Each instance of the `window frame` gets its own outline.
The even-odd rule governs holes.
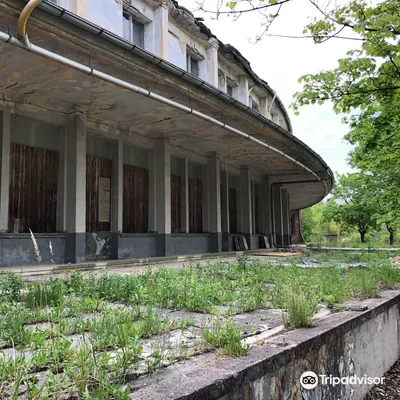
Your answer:
[[[136,17],[135,15],[124,8],[122,17],[123,19],[122,24],[123,22],[123,30],[122,34],[124,39],[129,41],[131,43],[143,49],[145,49],[145,43],[146,27],[147,23]],[[141,33],[140,42],[139,44],[134,41],[133,32],[133,24],[135,23],[143,27],[143,29]],[[125,32],[124,24],[125,24],[124,20],[128,18],[125,17],[128,16],[129,18],[129,38],[126,37]]]
[[[257,99],[256,101],[251,95],[250,97],[250,106],[253,111],[260,113],[260,105],[258,101],[257,103]]]
[[[200,72],[200,60],[194,57],[192,53],[188,52],[187,51],[186,58],[186,71],[192,75],[198,78],[199,78]],[[194,70],[193,67],[193,66],[195,66]]]

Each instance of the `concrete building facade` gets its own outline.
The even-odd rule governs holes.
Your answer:
[[[88,260],[140,258],[234,250],[238,245],[237,238],[245,237],[248,250],[265,246],[265,236],[271,246],[289,246],[291,242],[291,213],[316,203],[329,193],[333,180],[331,170],[316,153],[294,136],[288,115],[278,96],[251,68],[249,63],[234,47],[221,43],[206,26],[173,0],[48,0],[41,3],[29,19],[29,37],[31,42],[45,49],[117,79],[115,84],[37,55],[6,40],[0,41],[0,81],[3,85],[0,106],[0,266],[37,264],[29,230],[34,233],[44,263],[82,262]],[[0,37],[15,36],[18,17],[26,2],[22,0],[4,0],[0,5]],[[130,91],[117,82],[127,82],[142,91]]]

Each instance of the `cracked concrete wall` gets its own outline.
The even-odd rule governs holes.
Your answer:
[[[373,377],[382,377],[398,359],[400,355],[400,344],[399,327],[400,323],[399,304],[395,304],[381,313],[341,335],[329,334],[319,337],[319,347],[311,346],[305,347],[306,350],[293,355],[293,359],[285,365],[272,372],[264,374],[258,370],[259,366],[254,365],[253,375],[262,374],[260,378],[242,383],[240,389],[226,394],[218,400],[237,400],[241,399],[256,400],[275,400],[282,399],[305,400],[362,400],[368,391],[373,385],[362,384],[358,385],[319,385],[314,389],[310,390],[302,389],[299,383],[299,372],[313,371],[318,375],[340,377],[362,376]]]

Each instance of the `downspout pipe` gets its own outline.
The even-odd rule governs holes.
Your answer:
[[[23,49],[86,74],[146,97],[202,119],[243,138],[251,141],[280,155],[298,166],[314,176],[318,181],[323,183],[327,193],[329,190],[326,183],[319,175],[303,164],[280,150],[244,132],[222,122],[208,115],[174,101],[143,88],[125,81],[82,64],[30,43],[26,29],[28,20],[32,12],[43,0],[30,0],[21,13],[18,22],[18,38],[12,36],[7,33],[0,31],[0,40],[7,43]]]

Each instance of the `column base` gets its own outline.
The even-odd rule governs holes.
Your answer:
[[[111,232],[110,237],[110,259],[113,260],[118,260],[119,256],[119,243],[120,233],[118,232]]]
[[[86,233],[67,233],[65,243],[65,263],[81,263],[86,261]]]
[[[275,244],[279,246],[283,246],[284,245],[283,236],[284,235],[275,234]]]
[[[225,232],[223,232],[222,235],[222,251],[229,251],[229,233]]]
[[[283,236],[283,240],[284,246],[290,247],[291,245],[291,235],[285,234]]]
[[[212,253],[218,253],[222,251],[222,233],[220,232],[213,232],[215,233],[210,233],[209,238],[209,251]]]
[[[156,256],[159,257],[163,257],[167,256],[172,255],[171,242],[171,234],[157,234],[156,239]]]

